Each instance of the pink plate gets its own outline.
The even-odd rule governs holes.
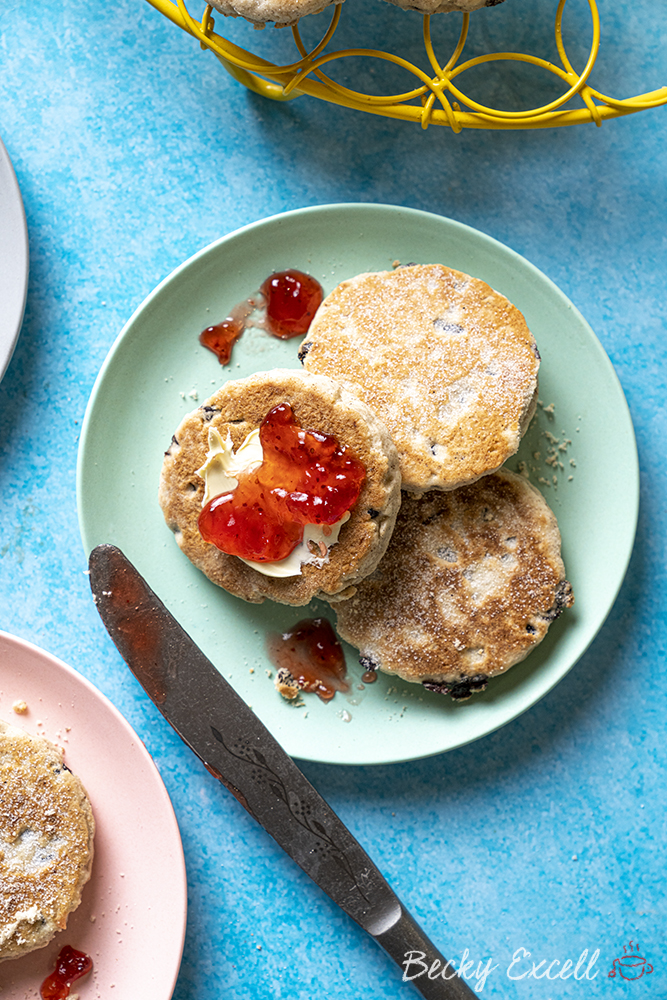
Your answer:
[[[132,997],[144,1000],[169,1000],[173,992],[181,960],[185,932],[187,897],[185,868],[180,835],[171,802],[154,763],[139,738],[113,705],[83,677],[47,652],[0,631],[0,718],[33,734],[43,735],[64,748],[66,764],[82,779],[91,801],[96,822],[95,855],[91,880],[84,888],[81,905],[49,946],[20,959],[5,961],[0,966],[0,990],[3,1000],[37,1000],[41,983],[54,967],[57,954],[66,943],[90,956],[95,964],[92,973],[73,984],[72,992],[84,1000],[125,1000]],[[26,701],[29,711],[24,715],[15,714],[12,707],[15,701]]]

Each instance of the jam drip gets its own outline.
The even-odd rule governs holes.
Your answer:
[[[287,670],[298,688],[307,693],[315,692],[323,701],[330,701],[337,691],[348,692],[349,686],[346,680],[346,666],[343,651],[331,625],[325,618],[300,620],[290,631],[276,635],[270,635],[267,639],[267,649],[272,663],[279,670]]]
[[[322,301],[323,295],[322,287],[316,279],[300,271],[292,269],[270,275],[262,284],[261,291],[266,300],[267,320],[268,332],[280,339],[288,339],[298,336],[303,336],[308,330],[311,322]]]
[[[70,994],[70,988],[73,982],[87,974],[92,969],[93,963],[91,958],[85,954],[67,945],[59,953],[54,972],[47,977],[42,984],[40,992],[42,1000],[65,1000]]]
[[[221,364],[229,364],[234,344],[249,325],[261,327],[278,339],[288,339],[306,334],[323,297],[323,290],[316,278],[294,269],[271,274],[262,284],[260,291],[266,303],[266,318],[250,322],[250,317],[261,305],[258,292],[237,304],[223,321],[202,331],[199,337],[200,343],[217,355]]]
[[[332,526],[357,502],[365,477],[365,467],[332,436],[312,430],[303,430],[297,425],[290,404],[281,403],[270,411],[262,423],[259,436],[263,451],[263,462],[253,471],[239,475],[237,487],[232,491],[219,495],[207,503],[199,516],[199,530],[204,540],[215,545],[225,553],[258,562],[271,562],[285,559],[302,540],[305,524]]]
[[[200,335],[199,339],[201,344],[216,354],[221,364],[225,365],[230,361],[233,345],[243,332],[245,328],[244,324],[229,317],[220,323],[205,329]]]
[[[199,339],[201,344],[216,354],[221,364],[227,364],[230,360],[234,343],[242,334],[248,324],[248,320],[257,305],[255,298],[251,297],[236,305],[231,312],[221,323],[208,327],[200,334]]]

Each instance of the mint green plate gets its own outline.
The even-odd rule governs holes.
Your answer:
[[[630,414],[611,363],[585,320],[551,281],[519,255],[480,232],[436,215],[395,207],[365,204],[314,207],[266,219],[224,237],[189,259],[161,283],[132,316],[109,353],[93,389],[82,430],[78,468],[79,519],[85,550],[104,542],[115,543],[126,553],[187,631],[258,714],[289,754],[303,759],[344,764],[389,763],[440,753],[482,737],[521,714],[549,691],[580,658],[604,622],[622,582],[634,539],[638,506],[638,462]],[[329,292],[339,281],[363,271],[390,269],[394,262],[440,262],[483,279],[522,309],[541,351],[540,406],[518,455],[507,464],[515,470],[521,461],[556,513],[562,533],[564,563],[576,596],[576,605],[553,624],[545,640],[528,659],[489,684],[487,691],[460,705],[387,676],[359,690],[361,671],[353,649],[346,649],[353,690],[326,704],[309,695],[300,709],[284,702],[273,688],[265,646],[266,632],[283,631],[314,612],[335,618],[324,604],[300,609],[270,603],[251,606],[214,586],[182,556],[164,522],[156,497],[163,454],[183,416],[204,401],[222,381],[275,367],[299,367],[296,341],[281,342],[258,330],[247,331],[235,347],[230,367],[222,368],[214,355],[198,345],[199,331],[225,317],[232,306],[257,289],[267,274],[293,266],[311,272]],[[613,442],[613,483],[609,471],[609,442]]]

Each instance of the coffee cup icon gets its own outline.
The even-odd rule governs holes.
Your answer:
[[[630,980],[637,980],[653,972],[653,967],[644,957],[630,953],[614,960],[612,970],[608,973],[608,977],[614,978],[618,972],[623,979]]]

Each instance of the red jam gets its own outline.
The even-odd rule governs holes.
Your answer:
[[[200,343],[217,355],[221,364],[226,364],[230,361],[233,345],[243,332],[245,328],[244,322],[229,317],[218,324],[207,328],[199,336]]]
[[[281,339],[288,339],[306,334],[311,322],[322,301],[323,295],[322,287],[315,278],[297,270],[287,270],[272,274],[262,283],[261,290],[267,301],[267,325],[269,333]]]
[[[289,403],[281,403],[270,411],[262,423],[259,436],[263,451],[263,461],[254,471],[238,475],[238,485],[233,491],[219,495],[207,503],[199,517],[199,530],[204,540],[215,545],[225,553],[258,562],[274,562],[286,558],[302,540],[305,524],[334,525],[356,504],[366,475],[364,466],[332,436],[298,427]]]
[[[277,669],[287,669],[300,689],[309,693],[314,692],[325,702],[331,700],[337,691],[349,691],[349,685],[345,679],[346,667],[343,651],[330,623],[324,619],[308,619],[298,622],[290,631],[277,635],[270,635],[267,639],[267,647],[271,661]]]
[[[91,958],[67,945],[62,949],[57,958],[55,971],[48,976],[42,984],[40,992],[42,1000],[65,1000],[70,994],[70,988],[73,982],[87,974],[92,969],[93,963]]]
[[[315,278],[297,270],[292,269],[282,272],[276,272],[265,279],[260,290],[266,302],[266,319],[252,324],[264,328],[276,338],[285,339],[306,335],[314,315],[322,301],[323,289]],[[200,343],[217,355],[221,364],[229,364],[233,346],[249,324],[250,315],[260,306],[255,294],[235,306],[227,317],[220,323],[206,328],[199,336]]]
[[[201,344],[217,355],[221,364],[227,364],[231,358],[232,348],[235,342],[243,333],[247,325],[250,316],[258,304],[252,296],[237,304],[226,318],[219,324],[206,328],[200,335],[199,339]]]

